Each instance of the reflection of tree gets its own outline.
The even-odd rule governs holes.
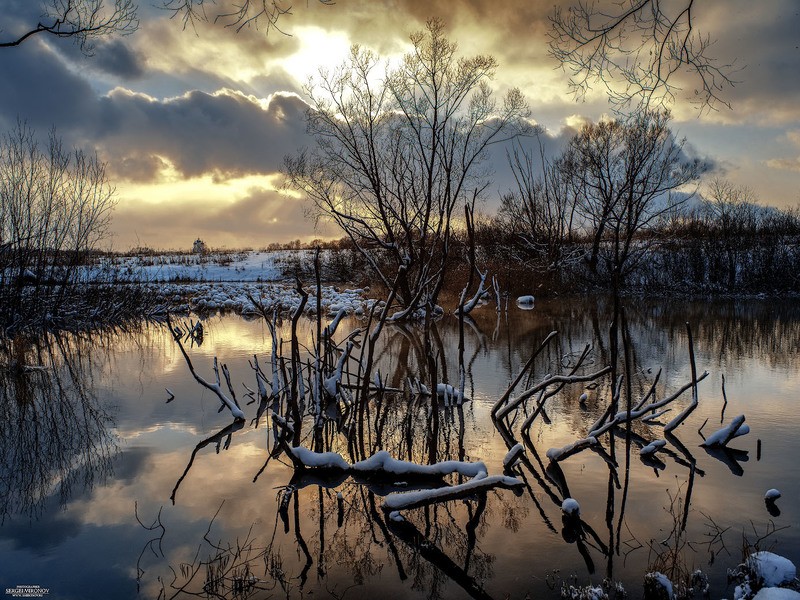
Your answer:
[[[394,492],[448,486],[442,477],[413,477],[408,481],[396,481],[397,475],[350,473],[327,469],[306,469],[295,463],[295,474],[278,495],[278,508],[271,538],[254,529],[240,542],[211,546],[207,537],[192,563],[171,569],[180,575],[168,586],[175,592],[223,597],[242,595],[240,582],[245,575],[253,580],[244,586],[252,593],[280,586],[287,592],[305,589],[314,571],[323,580],[333,564],[338,571],[346,570],[354,583],[367,585],[386,564],[394,564],[401,580],[409,579],[415,589],[427,589],[434,598],[450,578],[474,597],[485,597],[482,584],[490,575],[493,558],[480,551],[477,544],[487,505],[488,487],[476,491],[465,500],[457,487],[449,501],[435,501],[419,509],[408,509],[409,520],[399,524],[384,510],[382,497]],[[388,332],[389,346],[377,355],[376,366],[385,373],[392,373],[393,347],[399,347],[403,364],[397,366],[395,381],[391,376],[383,379],[401,387],[382,387],[370,392],[369,401],[356,406],[332,403],[318,416],[311,402],[303,418],[315,421],[311,432],[314,450],[352,456],[354,436],[359,436],[360,453],[370,456],[383,449],[395,457],[421,465],[431,457],[431,447],[438,459],[467,460],[464,444],[465,418],[471,418],[471,405],[437,406],[426,395],[410,393],[406,383],[409,376],[430,381],[428,352],[417,328],[398,326]],[[253,480],[257,479],[273,458],[280,459],[280,449],[294,459],[289,444],[298,425],[278,416],[290,405],[286,391],[271,396],[264,385],[257,412],[272,404],[272,433],[278,443],[267,442],[268,458]],[[198,443],[173,491],[173,500],[182,480],[188,476],[199,451],[210,445],[227,449],[247,421],[239,420]],[[430,335],[440,357],[444,357],[445,342],[438,334]],[[286,543],[295,549],[297,561],[287,560]],[[355,373],[354,380],[342,377],[351,388],[362,387]],[[217,573],[211,595],[207,572]],[[465,476],[453,475],[455,485],[466,482]],[[264,422],[256,417],[249,425],[257,428]],[[431,426],[431,411],[437,411],[436,426]],[[443,374],[447,372],[444,362],[435,368]],[[290,369],[279,364],[285,378]],[[221,557],[220,548],[230,548]]]
[[[61,505],[65,505],[77,487],[87,489],[110,476],[117,442],[110,431],[113,421],[93,392],[91,348],[105,346],[113,333],[87,335],[47,334],[37,338],[0,339],[0,436],[4,440],[0,447],[0,496],[5,499],[0,505],[0,525],[15,515],[23,515],[36,520],[42,515],[45,500],[56,495]]]
[[[488,355],[511,381],[524,361],[522,351],[532,352],[552,329],[564,328],[546,344],[519,379],[520,386],[532,387],[547,373],[563,373],[565,377],[596,373],[613,363],[613,369],[596,382],[558,380],[528,400],[527,412],[498,421],[497,429],[510,450],[520,438],[526,451],[511,473],[525,482],[525,503],[491,492],[407,511],[401,523],[382,510],[382,497],[399,489],[417,489],[417,482],[381,481],[354,478],[352,472],[322,473],[300,467],[280,491],[273,532],[256,526],[240,541],[210,546],[185,573],[196,575],[187,589],[203,595],[208,561],[221,562],[220,549],[248,548],[251,556],[224,588],[214,588],[219,597],[247,596],[232,584],[245,573],[259,583],[251,589],[295,596],[324,587],[335,597],[346,593],[339,582],[347,580],[371,589],[390,571],[401,581],[434,597],[456,588],[473,597],[486,597],[486,582],[492,578],[495,556],[479,547],[489,522],[519,531],[528,514],[538,515],[549,533],[563,539],[577,563],[584,562],[588,572],[614,579],[630,554],[647,547],[630,527],[630,514],[639,511],[635,481],[642,471],[658,478],[666,467],[685,479],[680,488],[681,498],[673,503],[679,540],[685,540],[694,484],[705,474],[686,444],[666,428],[662,434],[668,444],[655,455],[639,455],[663,424],[610,418],[655,399],[666,400],[677,387],[675,372],[686,375],[692,361],[683,350],[677,357],[671,348],[686,343],[685,314],[679,324],[671,314],[645,302],[613,304],[601,298],[590,307],[568,301],[542,307],[541,313],[516,322],[513,312],[499,325],[508,331],[507,356]],[[302,442],[318,452],[338,452],[351,463],[384,449],[397,458],[423,464],[434,454],[438,460],[467,460],[476,445],[469,435],[481,426],[476,402],[451,407],[414,392],[408,379],[447,382],[447,373],[458,372],[454,350],[459,333],[454,318],[432,323],[428,344],[417,326],[388,324],[375,351],[374,368],[382,373],[375,386],[364,386],[356,373],[366,363],[351,359],[353,379],[341,378],[341,389],[362,391],[362,403],[330,402],[316,425],[310,402],[304,410]],[[544,399],[553,422],[585,435],[592,421],[605,427],[601,444],[583,450],[603,469],[595,497],[585,500],[590,508],[605,504],[604,520],[592,509],[576,520],[562,517],[561,505],[575,487],[575,462],[550,460],[534,431],[545,417]],[[486,387],[472,372],[482,353],[497,341],[481,333],[498,328],[497,315],[475,311],[466,331],[465,364],[471,398]],[[273,422],[260,475],[285,450],[289,392],[261,397],[251,410],[286,416]],[[690,316],[703,324],[691,332],[707,363],[708,349],[719,342],[714,336],[732,325],[692,312]],[[740,342],[749,335],[762,337],[752,342],[758,347],[780,346],[777,325],[761,313],[759,326],[735,325]],[[214,444],[220,449],[237,440],[230,426],[197,444],[184,476],[201,448]],[[278,361],[283,388],[290,389],[289,362]],[[345,349],[332,347],[328,365],[334,365]],[[532,418],[533,429],[519,435],[521,424]],[[654,359],[667,357],[662,373],[655,369]],[[695,372],[683,391],[688,392],[701,377]],[[258,428],[266,421],[254,418],[248,426]],[[284,430],[284,447],[274,441]],[[230,556],[225,565],[243,564]],[[306,390],[312,389],[313,377],[307,376]],[[247,422],[240,422],[235,430],[248,428]],[[583,389],[589,398],[577,401]],[[313,373],[307,360],[304,371]]]
[[[293,598],[304,592],[315,570],[318,578],[323,581],[331,568],[346,572],[348,579],[358,586],[366,585],[387,566],[392,565],[401,581],[409,581],[413,589],[426,591],[429,598],[438,598],[449,579],[474,598],[489,598],[482,584],[491,577],[494,557],[483,552],[477,542],[485,528],[486,494],[452,504],[431,506],[416,512],[413,521],[395,522],[379,509],[381,495],[397,489],[390,485],[341,484],[341,480],[295,479],[278,495],[278,508],[271,531],[252,525],[244,535],[229,541],[220,541],[212,531],[223,506],[212,518],[191,560],[169,565],[150,565],[164,559],[165,535],[148,541],[140,557],[139,578],[165,567],[173,575],[157,577],[162,597],[195,596],[209,598],[239,598],[262,597],[268,592]],[[164,531],[160,513],[153,527],[144,528]],[[336,589],[326,586],[331,596],[340,597]],[[339,486],[336,494],[331,485]]]

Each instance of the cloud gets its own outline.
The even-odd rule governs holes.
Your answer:
[[[19,118],[28,121],[34,128],[45,132],[54,125],[63,133],[73,130],[92,119],[96,106],[96,95],[89,82],[67,68],[64,62],[46,44],[34,39],[17,48],[0,51],[0,79],[5,82],[0,99],[0,124],[8,128]]]
[[[790,143],[796,146],[800,147],[800,129],[796,130],[786,131],[786,137]]]
[[[769,167],[774,169],[800,172],[800,156],[793,158],[770,159],[764,162]]]
[[[155,203],[145,202],[148,186],[135,190],[126,190],[111,222],[115,233],[115,246],[126,247],[139,243],[158,248],[187,247],[198,236],[215,246],[238,248],[248,246],[256,248],[264,247],[273,242],[285,242],[296,239],[308,240],[321,236],[330,237],[338,234],[331,228],[315,230],[314,224],[305,217],[306,202],[263,186],[252,186],[237,192],[234,181],[225,186],[199,183],[183,196],[177,187],[173,198]]]
[[[94,127],[95,138],[106,153],[115,159],[112,168],[118,176],[129,180],[154,181],[160,161],[167,159],[182,178],[190,178],[211,173],[218,181],[257,173],[268,174],[278,170],[284,156],[306,143],[305,124],[306,105],[298,96],[291,94],[275,94],[266,101],[225,88],[211,94],[194,90],[179,97],[161,100],[120,88],[113,91],[99,102],[100,116]],[[126,164],[133,166],[133,170],[126,170]]]
[[[800,94],[800,80],[797,76],[797,63],[799,56],[797,32],[800,28],[800,12],[793,0],[776,0],[767,6],[742,0],[723,3],[708,3],[695,11],[697,30],[711,38],[713,44],[710,50],[720,66],[731,65],[731,77],[736,85],[723,91],[723,97],[731,102],[733,111],[723,108],[719,112],[706,115],[708,119],[726,123],[741,123],[745,119],[764,124],[784,124],[800,118],[800,106],[795,100]]]
[[[133,49],[124,41],[120,39],[115,39],[96,44],[95,56],[89,59],[92,66],[103,72],[125,80],[134,80],[143,77],[145,73],[145,59],[141,53]]]

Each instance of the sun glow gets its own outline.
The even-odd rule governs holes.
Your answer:
[[[298,27],[294,33],[301,42],[301,46],[299,50],[287,58],[281,60],[281,65],[290,74],[301,83],[305,83],[308,78],[317,74],[319,70],[332,70],[341,64],[348,55],[350,51],[351,44],[346,34],[340,31],[326,31],[318,27],[309,26],[305,27]]]

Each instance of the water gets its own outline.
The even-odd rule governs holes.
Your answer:
[[[518,474],[526,483],[521,495],[504,489],[406,512],[406,523],[391,522],[381,508],[381,498],[391,487],[347,480],[297,480],[285,459],[269,457],[275,434],[265,414],[255,425],[256,403],[244,407],[248,422],[235,427],[215,396],[197,385],[166,329],[149,323],[129,331],[82,337],[68,336],[15,345],[14,357],[47,368],[24,373],[2,370],[2,513],[0,517],[0,586],[38,585],[49,590],[47,598],[270,597],[502,598],[557,597],[561,585],[599,583],[605,578],[621,582],[632,597],[640,597],[644,572],[656,568],[674,575],[700,569],[709,577],[712,597],[732,597],[725,572],[741,560],[743,540],[800,562],[800,479],[796,476],[800,347],[800,309],[791,301],[703,302],[627,301],[624,319],[634,400],[642,396],[660,368],[659,398],[691,380],[685,322],[691,322],[698,370],[711,372],[699,385],[699,404],[655,464],[640,461],[637,443],[664,436],[660,428],[637,425],[601,439],[604,453],[585,450],[551,467],[544,452],[582,438],[609,403],[609,376],[579,403],[585,384],[572,384],[546,401],[545,412],[532,423],[526,459]],[[489,410],[550,330],[560,332],[535,363],[533,382],[548,373],[568,372],[588,342],[592,346],[583,370],[590,373],[609,363],[610,302],[602,299],[540,302],[529,312],[512,307],[498,319],[493,307],[481,307],[465,330],[466,394],[472,399],[460,409],[439,409],[438,459],[484,460],[491,474],[499,474],[509,445],[492,422]],[[270,334],[262,321],[226,316],[207,319],[204,343],[188,350],[198,371],[209,379],[214,355],[229,366],[239,401],[256,382],[248,361],[255,352],[265,362],[271,350]],[[369,415],[372,446],[421,463],[427,458],[427,405],[388,395]],[[390,327],[380,341],[380,372],[395,388],[420,371],[422,343],[417,330]],[[738,414],[745,414],[752,433],[730,443],[742,452],[712,455],[699,447],[702,439]],[[438,324],[434,342],[447,380],[457,384],[458,321],[448,317]],[[581,505],[581,526],[562,522],[559,503],[568,494]],[[762,495],[772,486],[782,490],[778,517],[769,514]],[[328,444],[346,453],[344,438],[331,424],[324,432]],[[687,393],[662,420],[669,420],[691,400]],[[522,413],[507,429],[519,441]],[[310,341],[311,323],[303,324],[300,340]],[[341,334],[364,323],[350,319]],[[722,374],[727,398],[723,418]],[[279,332],[287,340],[288,323]]]

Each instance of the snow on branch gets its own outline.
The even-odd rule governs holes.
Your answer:
[[[387,451],[380,451],[368,458],[352,464],[348,463],[340,454],[333,452],[318,453],[302,447],[290,447],[286,444],[285,449],[297,470],[320,470],[337,471],[362,478],[387,478],[394,480],[401,478],[416,480],[440,479],[447,475],[456,474],[470,479],[464,483],[432,489],[391,493],[384,499],[383,508],[388,511],[404,510],[460,498],[498,487],[512,489],[520,487],[524,483],[514,477],[501,475],[489,476],[484,462],[444,461],[427,465],[394,459]],[[286,423],[278,423],[286,428]]]
[[[610,420],[604,420],[594,425],[589,434],[590,436],[597,437],[601,435],[616,426],[645,417],[650,413],[671,403],[691,388],[695,387],[697,382],[701,381],[707,377],[709,373],[706,370],[701,376],[697,377],[696,381],[687,383],[672,394],[659,401],[654,401],[636,410],[626,411],[622,411],[618,413]],[[618,384],[617,389],[621,388]]]
[[[213,368],[215,375],[215,383],[210,383],[198,374],[195,370],[191,360],[184,348],[179,335],[176,330],[172,325],[170,318],[167,315],[167,324],[187,364],[192,375],[199,384],[213,392],[230,411],[234,418],[238,420],[245,420],[244,414],[235,401],[227,397],[222,389],[217,357],[214,357]],[[223,364],[223,369],[230,388],[229,377],[227,373],[227,367]]]
[[[583,375],[553,375],[547,376],[539,383],[525,391],[518,397],[507,402],[506,405],[497,412],[497,418],[502,418],[508,414],[518,406],[537,393],[551,385],[555,384],[566,383],[566,384],[592,381],[603,376],[611,371],[611,367],[608,366],[594,373]]]
[[[393,511],[413,509],[434,503],[458,499],[483,491],[499,487],[510,489],[517,488],[524,485],[518,478],[501,475],[489,476],[484,474],[483,477],[476,477],[464,483],[441,488],[408,492],[394,492],[385,497],[383,504],[384,510]]]
[[[460,314],[467,315],[475,308],[486,292],[485,283],[488,272],[481,273],[478,271],[480,278],[478,289],[473,297],[466,303],[466,295],[468,288],[466,287],[463,289],[458,306],[455,312],[457,315]]]
[[[731,423],[712,434],[700,445],[703,447],[726,447],[729,442],[736,437],[744,435],[750,432],[750,426],[744,423],[745,419],[745,415],[739,415],[733,419]]]

